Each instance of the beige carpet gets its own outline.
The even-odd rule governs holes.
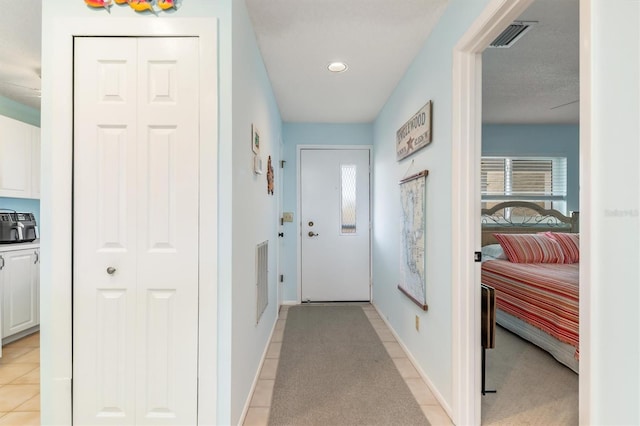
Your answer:
[[[398,371],[361,307],[357,306],[324,306],[304,305],[289,308],[274,388],[269,421],[269,425],[429,425],[420,407]]]
[[[496,338],[496,347],[487,351],[487,389],[497,389],[497,394],[487,394],[482,397],[482,425],[578,425],[578,375],[557,361],[545,351],[498,326]]]

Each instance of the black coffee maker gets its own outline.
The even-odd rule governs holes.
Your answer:
[[[35,218],[35,216],[31,213],[20,213],[12,210],[0,209],[0,244],[17,243],[30,242],[39,238],[39,233]]]

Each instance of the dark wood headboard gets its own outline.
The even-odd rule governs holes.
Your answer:
[[[572,212],[570,216],[566,216],[558,211],[544,208],[534,203],[523,201],[507,201],[496,205],[491,208],[481,210],[482,228],[482,246],[498,243],[493,233],[533,233],[549,231],[579,233],[579,212]]]

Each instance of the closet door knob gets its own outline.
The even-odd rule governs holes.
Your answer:
[[[106,270],[107,274],[112,275],[116,272],[116,268],[109,266]]]

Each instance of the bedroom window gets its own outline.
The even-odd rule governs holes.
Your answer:
[[[517,200],[535,202],[546,209],[555,209],[566,214],[567,174],[566,158],[562,157],[535,158],[531,157],[482,157],[481,164],[481,188],[482,208],[489,208],[500,202]]]

